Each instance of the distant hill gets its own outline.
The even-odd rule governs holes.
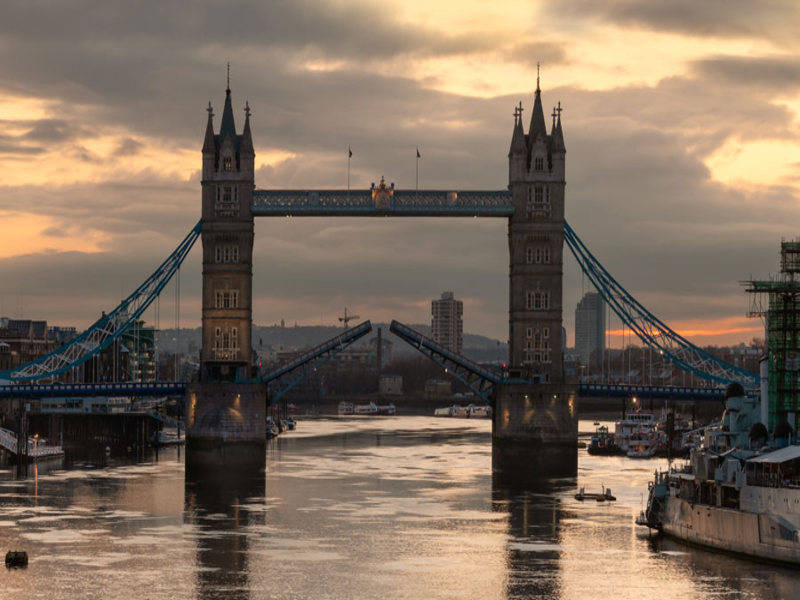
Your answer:
[[[342,332],[342,327],[326,326],[263,326],[253,325],[253,344],[256,349],[273,350],[309,348],[318,345]],[[158,334],[158,348],[160,352],[169,353],[179,352],[187,356],[197,356],[201,345],[201,327],[190,329],[162,329]],[[508,351],[507,344],[491,338],[475,334],[463,333],[463,354],[472,360],[484,362],[506,361]],[[373,323],[373,331],[353,346],[357,347],[367,344],[369,340],[377,337],[377,329],[381,327],[383,337],[393,343],[393,357],[398,358],[419,355],[419,352],[400,339],[389,332],[389,323]],[[430,336],[430,326],[423,324],[411,324],[412,328],[426,336]]]

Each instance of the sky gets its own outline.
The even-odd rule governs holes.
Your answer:
[[[529,120],[539,63],[545,114],[560,101],[567,157],[566,217],[603,265],[652,312],[697,344],[730,344],[763,335],[761,322],[745,318],[750,302],[739,282],[777,272],[780,240],[800,235],[800,5],[794,0],[680,0],[532,1],[340,0],[152,2],[10,0],[4,3],[0,34],[0,314],[85,328],[140,284],[199,220],[201,149],[209,100],[221,116],[228,60],[237,127],[243,126],[245,100],[251,106],[258,188],[346,187],[348,146],[353,149],[351,186],[366,188],[384,176],[399,188],[414,187],[416,147],[420,147],[419,187],[450,189],[505,189],[514,108],[521,100]],[[508,275],[507,224],[501,219],[261,219],[257,219],[254,255],[254,321],[258,324],[333,324],[344,309],[374,321],[429,322],[431,300],[447,289],[464,301],[464,331],[507,339]],[[185,262],[181,278],[181,326],[200,325],[200,245]],[[569,254],[565,262],[564,321],[572,341],[575,306],[587,285]],[[174,288],[170,285],[160,306],[160,326],[174,325]]]

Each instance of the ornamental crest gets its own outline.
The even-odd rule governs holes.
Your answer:
[[[391,210],[392,199],[394,190],[393,186],[387,189],[383,175],[379,187],[372,189],[372,196],[376,210]]]

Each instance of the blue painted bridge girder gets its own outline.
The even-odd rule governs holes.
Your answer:
[[[450,216],[475,217],[511,217],[515,212],[510,190],[488,191],[395,190],[387,188],[383,190],[255,190],[251,210],[254,216],[272,217],[281,216],[354,216],[375,216],[423,217]]]
[[[656,386],[625,384],[579,384],[579,396],[584,398],[591,397],[618,397],[644,399],[684,401],[706,401],[723,402],[725,398],[725,387],[700,387]]]
[[[470,388],[474,393],[488,404],[492,404],[492,396],[495,386],[502,381],[501,376],[455,352],[450,350],[428,338],[411,328],[393,319],[390,327],[390,331],[414,347]]]
[[[306,352],[289,362],[275,369],[262,377],[262,381],[268,384],[271,402],[277,401],[310,374],[353,343],[372,331],[371,322],[368,320],[358,325]]]

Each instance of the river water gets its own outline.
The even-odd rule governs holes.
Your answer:
[[[364,599],[671,598],[796,598],[800,572],[687,547],[651,536],[633,523],[654,470],[667,466],[664,460],[637,461],[620,457],[590,457],[581,449],[577,478],[532,481],[520,474],[492,478],[490,422],[416,417],[299,420],[298,428],[269,443],[266,475],[190,481],[185,478],[182,450],[172,449],[136,462],[113,458],[67,465],[38,464],[21,480],[10,467],[0,472],[0,546],[28,551],[31,564],[25,569],[3,570],[0,598],[107,598]],[[579,485],[594,490],[609,486],[618,499],[615,503],[578,502],[572,497]]]

